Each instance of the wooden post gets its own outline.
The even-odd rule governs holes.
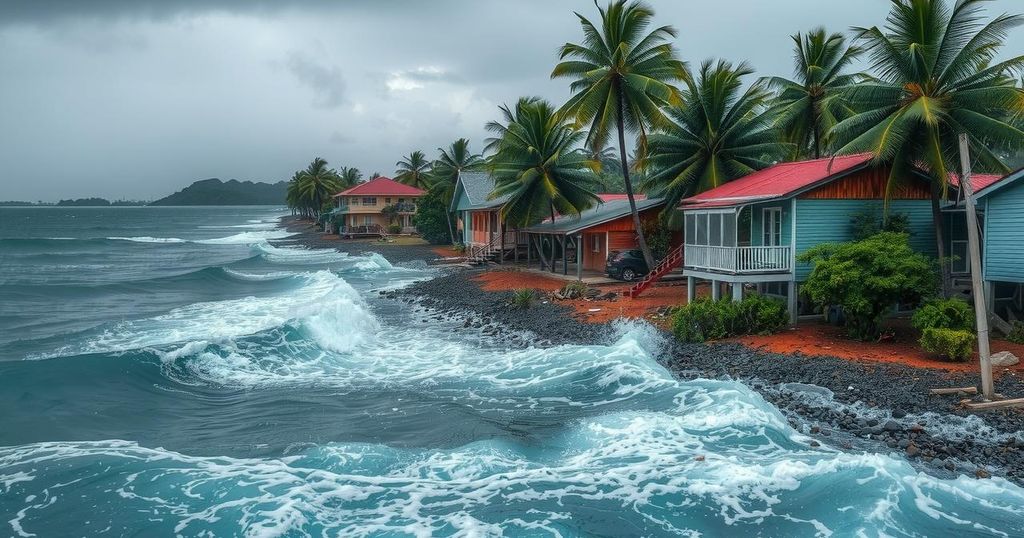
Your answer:
[[[712,300],[717,301],[721,299],[721,282],[716,280],[712,280],[711,283]]]
[[[557,251],[557,237],[555,234],[551,234],[551,257],[550,255],[551,264],[550,268],[552,273],[556,273],[557,271],[556,267]]]
[[[527,234],[527,268],[531,267],[532,261],[532,234]],[[518,248],[517,251],[518,253]]]
[[[576,247],[577,255],[577,279],[582,281],[583,255],[583,248],[581,248],[582,238],[582,234],[578,234],[575,238]]]
[[[692,276],[687,276],[687,304],[691,304],[695,300],[696,294],[696,279]]]
[[[732,299],[734,302],[738,302],[742,301],[743,297],[743,284],[739,282],[732,282]]]
[[[995,396],[991,363],[988,320],[988,312],[982,279],[982,268],[980,256],[980,241],[971,175],[968,135],[962,132],[959,137],[961,168],[960,186],[963,191],[966,213],[969,252],[973,295],[977,329],[979,355],[982,383],[982,394],[985,400],[993,400]]]
[[[563,275],[567,275],[568,273],[567,245],[570,235],[563,235],[561,243],[561,252],[563,264]]]
[[[798,288],[796,280],[787,282],[787,307],[789,311],[790,319],[791,324],[795,324],[798,320]]]
[[[498,223],[498,231],[500,235],[500,243],[499,260],[499,264],[503,264],[505,256],[505,236],[504,223],[500,221]]]

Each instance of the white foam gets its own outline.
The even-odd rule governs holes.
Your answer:
[[[178,238],[168,238],[144,236],[140,236],[136,237],[108,237],[109,240],[117,240],[142,243],[185,243],[186,240]]]
[[[282,239],[292,236],[296,234],[281,230],[276,230],[242,232],[237,234],[225,237],[219,238],[199,240],[193,241],[198,244],[221,245],[236,244],[249,245],[253,245],[265,242],[269,240]]]

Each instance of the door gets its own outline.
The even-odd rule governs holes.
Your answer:
[[[782,242],[782,212],[781,208],[775,207],[773,208],[765,208],[763,211],[763,246],[781,246]]]

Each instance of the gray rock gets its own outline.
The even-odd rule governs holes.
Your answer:
[[[992,366],[1002,367],[1015,365],[1019,363],[1019,359],[1013,354],[1007,351],[991,354],[990,359]]]

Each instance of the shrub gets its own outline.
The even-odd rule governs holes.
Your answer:
[[[909,217],[905,214],[892,213],[885,218],[876,212],[870,211],[867,211],[855,214],[851,219],[851,229],[853,240],[858,241],[863,240],[882,232],[910,233],[910,226]]]
[[[935,263],[927,257],[911,250],[907,234],[883,232],[861,241],[816,246],[797,257],[802,263],[814,263],[814,268],[802,288],[812,302],[824,310],[833,305],[841,306],[849,336],[861,340],[873,340],[879,335],[881,322],[896,303],[918,304],[922,298],[933,295],[939,283]]]
[[[401,233],[402,229],[401,225],[395,224],[390,224],[387,229],[389,234],[397,234]]]
[[[463,243],[460,242],[453,245],[453,250],[457,252],[457,253],[464,254],[467,250],[467,246]]]
[[[912,319],[912,326],[921,331],[928,329],[949,329],[961,331],[973,331],[975,318],[973,308],[964,300],[956,298],[949,299],[934,299],[926,303],[915,312]]]
[[[586,296],[589,289],[585,283],[581,281],[574,281],[565,285],[560,291],[561,296],[568,299],[577,299]]]
[[[927,328],[923,332],[919,343],[924,350],[931,353],[935,353],[956,361],[962,362],[971,357],[976,340],[976,336],[970,331],[941,328]]]
[[[672,246],[672,231],[663,223],[661,219],[645,221],[642,226],[644,236],[651,251],[652,256],[657,262],[666,257]]]
[[[1024,344],[1024,323],[1015,320],[1012,324],[1011,329],[1007,335],[1006,339],[1013,343],[1020,344]]]
[[[521,288],[513,291],[511,301],[512,306],[521,309],[527,309],[531,307],[535,299],[535,292],[533,289]]]
[[[778,331],[788,323],[789,316],[782,302],[758,295],[751,295],[738,302],[731,302],[726,299],[715,301],[708,298],[702,298],[676,309],[673,314],[672,330],[677,339],[686,342],[700,342],[748,334],[769,334]]]
[[[450,200],[446,199],[444,189],[439,186],[428,190],[427,194],[420,198],[417,204],[417,211],[413,218],[413,223],[417,230],[425,240],[432,244],[451,244],[454,227],[452,215],[448,212]]]

